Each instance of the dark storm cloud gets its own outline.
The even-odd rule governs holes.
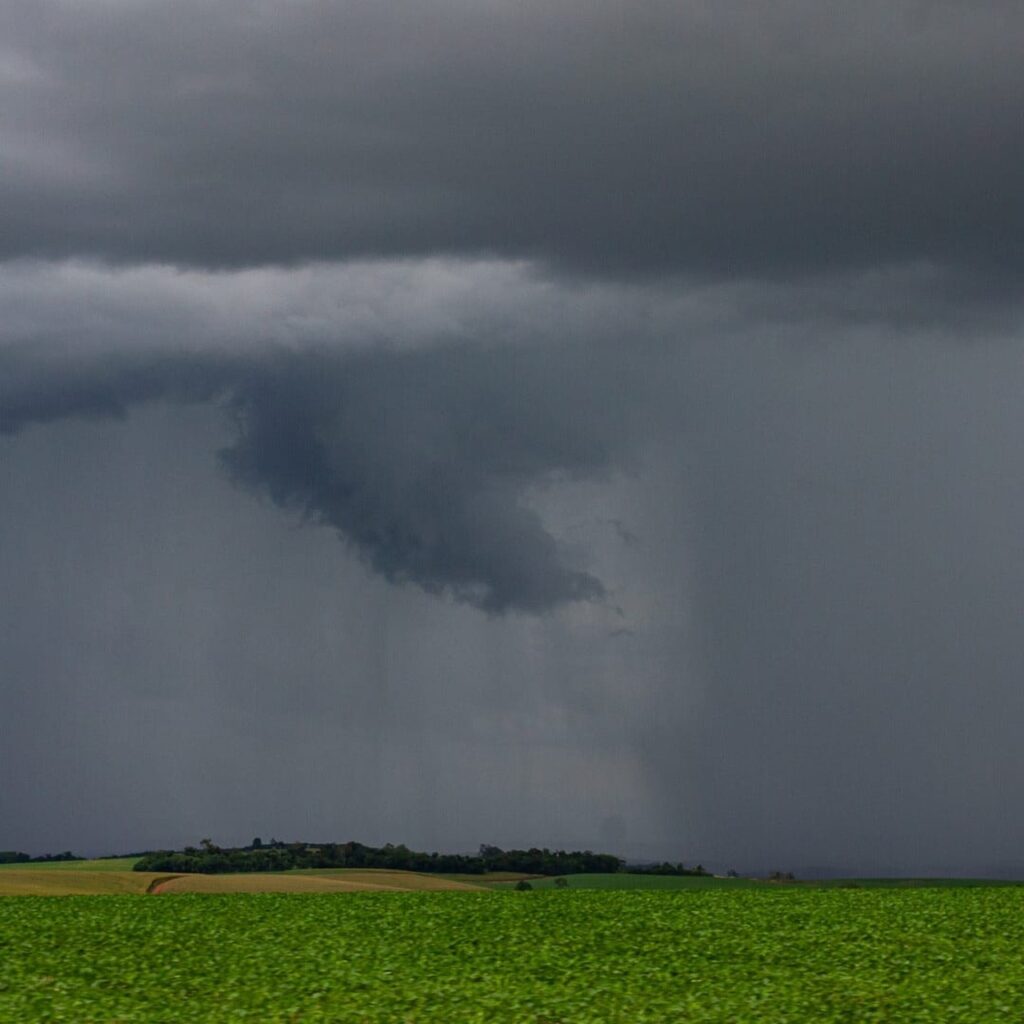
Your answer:
[[[623,382],[610,386],[600,377],[579,388],[577,353],[560,350],[545,356],[519,350],[484,351],[465,348],[394,356],[360,355],[335,371],[322,358],[289,358],[236,391],[233,402],[242,437],[224,456],[234,477],[267,492],[275,502],[332,526],[363,550],[374,569],[393,582],[413,581],[431,592],[449,592],[488,611],[544,610],[566,601],[601,598],[604,589],[593,576],[570,568],[536,512],[526,504],[527,490],[563,474],[590,477],[607,473],[617,460],[626,390]]]
[[[492,2],[0,0],[0,778],[0,845],[108,847],[250,837],[256,831],[469,847],[480,841],[621,846],[623,852],[764,868],[826,863],[890,871],[1013,861],[1024,837],[1007,799],[1024,779],[1019,753],[1022,460],[1021,283],[1024,7],[1015,2]]]
[[[136,351],[78,356],[20,348],[0,350],[0,433],[13,433],[29,425],[73,417],[123,416],[128,407],[156,400],[179,402],[223,401],[229,407],[239,437],[221,456],[233,477],[310,521],[332,526],[388,581],[416,583],[430,593],[446,593],[490,612],[547,610],[563,602],[603,598],[604,588],[594,576],[574,568],[529,502],[530,492],[565,477],[598,478],[622,464],[629,374],[592,373],[581,383],[578,354],[571,345],[549,353],[511,347],[495,351],[462,345],[420,352],[328,353],[267,353],[248,357]]]
[[[1018,3],[875,2],[683,3],[656,0],[586,3],[470,3],[460,0],[245,3],[4,0],[0,28],[4,106],[0,128],[0,250],[6,257],[90,254],[125,261],[163,260],[209,266],[440,252],[508,254],[610,273],[668,271],[731,276],[778,276],[907,262],[942,264],[1009,287],[1018,284],[1024,228],[1024,135],[1020,129],[1024,11]]]
[[[121,352],[99,356],[63,351],[40,352],[36,347],[20,346],[0,351],[0,434],[13,434],[29,425],[76,417],[97,418],[123,418],[130,406],[158,399],[186,402],[209,401],[216,397],[240,370],[232,361],[218,357],[147,352]]]

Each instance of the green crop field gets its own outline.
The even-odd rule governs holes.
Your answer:
[[[831,889],[767,888],[734,890],[429,893],[368,893],[334,897],[291,895],[184,895],[173,898],[91,897],[0,899],[0,1021],[80,1024],[224,1024],[236,1021],[418,1024],[578,1024],[840,1022],[983,1024],[1024,1020],[1024,890],[1013,888]]]

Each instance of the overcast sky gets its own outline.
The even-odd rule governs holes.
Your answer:
[[[623,0],[266,0],[0,0],[0,849],[112,851],[261,838],[390,841],[451,851],[481,844],[577,846],[742,869],[1023,872],[1024,696],[1024,208],[1020,3]]]

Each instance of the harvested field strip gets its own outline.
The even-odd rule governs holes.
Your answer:
[[[322,872],[254,873],[214,875],[189,874],[176,876],[158,884],[153,891],[159,895],[179,893],[324,893],[448,891],[479,891],[474,887],[465,884],[407,872],[326,870]]]
[[[338,881],[280,873],[248,873],[244,874],[209,875],[197,874],[180,875],[160,883],[154,891],[158,895],[189,893],[197,894],[262,893],[297,894],[387,891],[386,887],[367,883]]]
[[[44,868],[37,871],[20,869],[0,872],[0,896],[55,896],[129,894],[144,894],[154,879],[166,877],[156,873],[125,871],[116,872],[107,870],[92,871],[50,870]]]
[[[488,887],[476,883],[445,875],[439,875],[382,869],[300,869],[288,873],[292,876],[312,877],[343,881],[357,882],[385,890],[420,891],[479,891]]]
[[[488,887],[441,877],[408,872],[371,869],[328,869],[303,872],[210,875],[115,871],[109,869],[55,870],[47,866],[35,870],[19,866],[8,870],[0,870],[0,896],[11,895],[64,896],[75,895],[195,893],[296,893],[480,891]]]

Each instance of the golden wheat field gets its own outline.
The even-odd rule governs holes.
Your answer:
[[[480,887],[468,884],[402,871],[350,871],[342,870],[312,874],[298,873],[262,873],[211,875],[194,874],[177,876],[158,884],[154,891],[160,895],[178,893],[317,893],[371,892],[479,891]]]
[[[147,872],[97,870],[85,868],[78,870],[53,870],[46,868],[30,869],[26,868],[10,869],[6,868],[0,869],[0,896],[131,894],[145,894],[152,884],[166,876]]]
[[[465,881],[409,872],[374,869],[328,869],[281,873],[259,873],[216,875],[155,873],[112,869],[110,861],[83,861],[59,868],[49,865],[30,867],[20,865],[0,868],[0,896],[17,895],[66,895],[213,893],[332,893],[379,891],[394,892],[459,891],[480,891],[484,886]]]

